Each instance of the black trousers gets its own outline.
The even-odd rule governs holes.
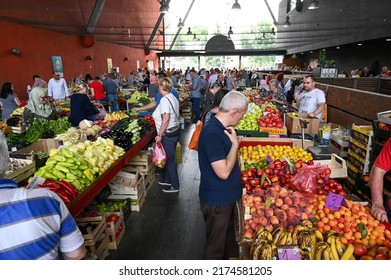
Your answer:
[[[217,206],[209,205],[200,201],[201,210],[206,224],[206,242],[204,250],[204,259],[215,260],[220,260],[224,258],[225,248],[228,230],[232,216],[235,203],[223,206]]]

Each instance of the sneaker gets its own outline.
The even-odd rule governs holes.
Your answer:
[[[162,189],[163,192],[170,193],[175,193],[179,192],[179,189],[175,189],[171,186],[167,189]]]
[[[171,186],[171,184],[169,182],[165,181],[158,181],[158,184],[164,186]]]

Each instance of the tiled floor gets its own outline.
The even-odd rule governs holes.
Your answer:
[[[161,191],[161,188],[156,181],[147,194],[145,202],[140,212],[133,212],[127,221],[125,226],[126,232],[119,245],[119,249],[115,251],[111,251],[108,259],[115,260],[183,260],[202,259],[205,239],[205,224],[202,217],[199,205],[198,191],[200,176],[200,172],[198,166],[198,157],[197,152],[188,149],[187,145],[194,129],[195,125],[187,125],[180,140],[183,152],[183,163],[178,166],[178,170],[181,184],[180,192],[168,194]],[[228,257],[238,257],[238,249],[235,240],[233,226],[231,227],[228,240],[227,253]]]

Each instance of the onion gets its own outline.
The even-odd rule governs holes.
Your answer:
[[[106,136],[110,130],[109,128],[103,128],[99,133],[100,136]]]

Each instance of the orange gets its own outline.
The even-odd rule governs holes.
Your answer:
[[[329,221],[330,220],[326,217],[324,217],[320,220],[325,224],[327,224]]]
[[[335,226],[336,226],[337,223],[333,220],[329,220],[328,224],[332,227]]]
[[[318,228],[323,228],[324,224],[324,222],[322,221],[318,221],[317,224]]]
[[[378,231],[375,229],[374,228],[371,232],[371,237],[373,234],[376,238],[377,237],[380,235]]]

